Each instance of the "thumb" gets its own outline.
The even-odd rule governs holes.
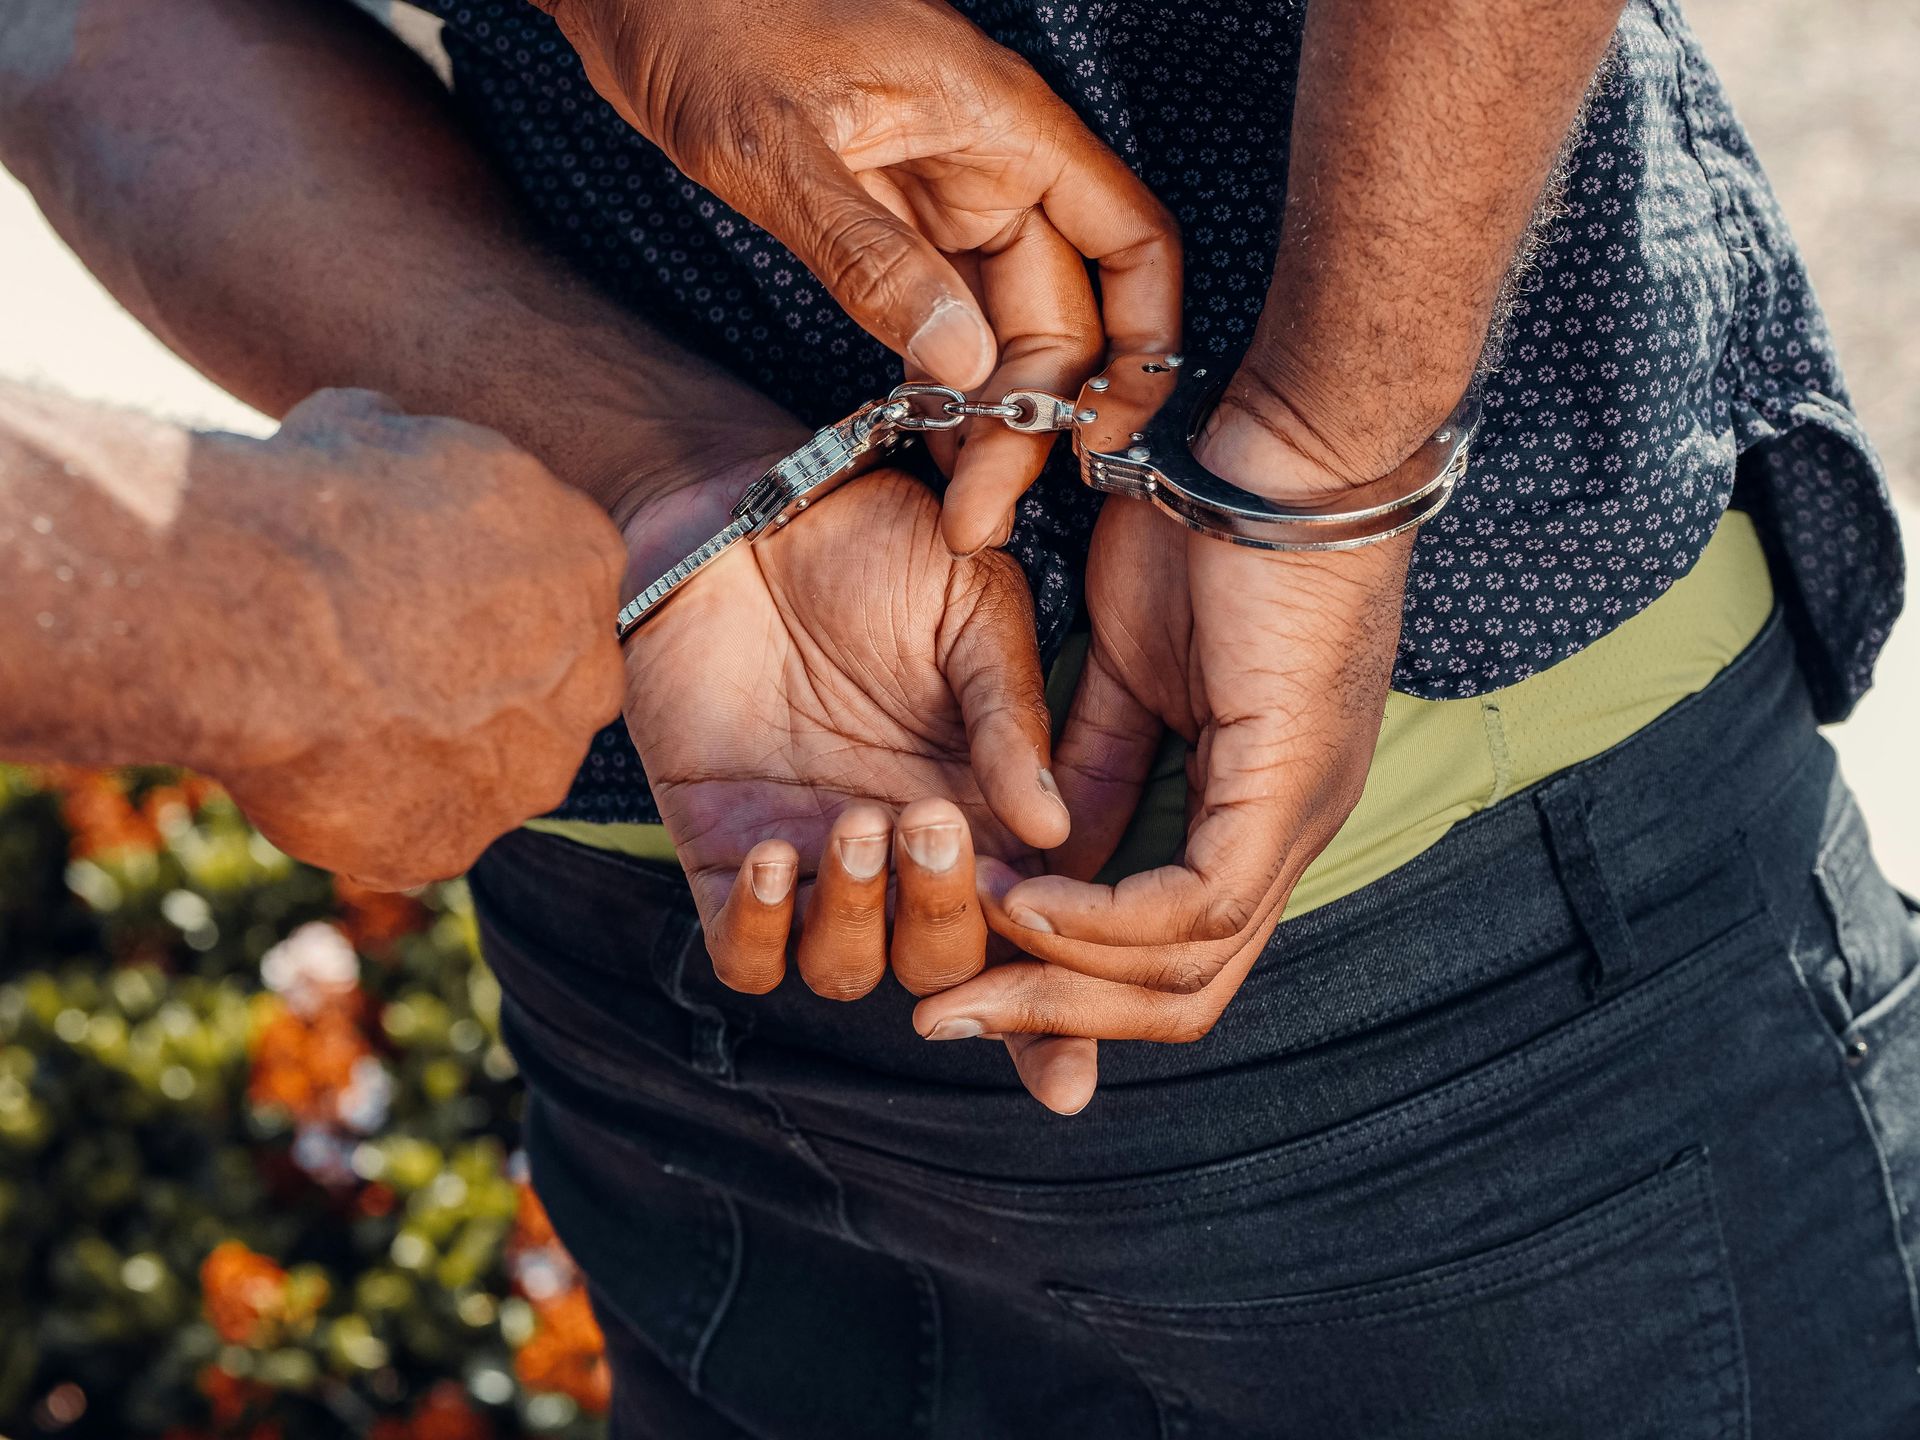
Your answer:
[[[1061,793],[1076,823],[1068,840],[1050,859],[1050,871],[1085,880],[1092,879],[1114,854],[1136,813],[1159,749],[1164,726],[1114,672],[1097,638],[1089,649],[1056,750],[1054,767]]]
[[[1098,1040],[1073,1036],[1007,1034],[1002,1037],[1024,1086],[1035,1099],[1054,1112],[1068,1117],[1080,1113],[1092,1099],[1098,1082]]]
[[[942,661],[942,672],[958,704],[965,725],[974,777],[990,810],[1021,842],[1045,850],[1063,843],[1070,830],[1069,813],[1049,770],[1050,730],[1032,612],[1016,563],[1001,552],[989,552],[957,564],[981,567],[981,590]]]
[[[996,343],[982,311],[954,267],[912,226],[870,193],[820,135],[799,129],[770,148],[770,170],[754,187],[765,203],[747,204],[723,190],[716,191],[787,246],[826,286],[851,319],[922,372],[947,385],[968,392],[986,381],[996,364]]]

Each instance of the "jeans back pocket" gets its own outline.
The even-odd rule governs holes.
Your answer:
[[[1694,1148],[1645,1179],[1543,1230],[1478,1254],[1411,1274],[1337,1290],[1209,1304],[1145,1303],[1060,1288],[1055,1297],[1100,1333],[1157,1402],[1163,1440],[1522,1440],[1578,1440],[1719,1440],[1746,1435],[1746,1375],[1735,1296],[1728,1276],[1706,1152]]]

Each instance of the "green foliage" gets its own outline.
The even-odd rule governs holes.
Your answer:
[[[365,1433],[386,1440],[597,1434],[596,1395],[530,1392],[515,1375],[516,1353],[542,1328],[542,1310],[513,1286],[515,1246],[546,1245],[512,1170],[519,1090],[497,1031],[498,989],[478,960],[463,886],[439,886],[414,900],[358,894],[276,852],[219,793],[168,772],[32,774],[0,768],[0,1435],[286,1439]]]

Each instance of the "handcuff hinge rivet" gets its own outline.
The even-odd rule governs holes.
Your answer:
[[[1143,446],[1133,446],[1126,453],[1128,459],[1139,462],[1147,461],[1150,457],[1150,450]]]
[[[1073,417],[1077,424],[1089,424],[1098,419],[1098,412],[1090,408],[1078,410]]]
[[[1103,376],[1094,378],[1088,382],[1088,388],[1096,392],[1105,392],[1110,386],[1110,380]]]

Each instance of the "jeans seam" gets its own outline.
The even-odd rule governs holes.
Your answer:
[[[914,1283],[921,1307],[920,1330],[920,1381],[917,1391],[913,1423],[916,1433],[925,1436],[932,1435],[938,1419],[944,1360],[944,1329],[941,1319],[938,1288],[931,1272],[923,1263],[903,1261]]]
[[[709,1349],[730,1311],[737,1293],[744,1267],[744,1230],[736,1202],[724,1192],[715,1190],[713,1194],[726,1215],[730,1231],[729,1260],[728,1272],[712,1311],[688,1361],[688,1387],[695,1396],[704,1396],[701,1374]]]

